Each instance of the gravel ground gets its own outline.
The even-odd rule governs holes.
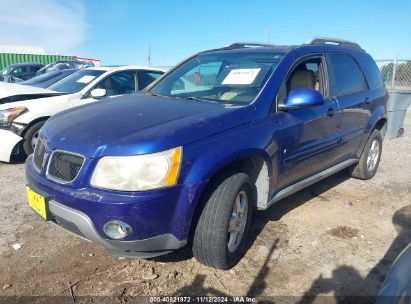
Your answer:
[[[0,295],[15,295],[22,296],[41,295],[46,296],[55,295],[70,296],[70,283],[75,296],[105,295],[121,302],[139,296],[201,295],[218,296],[249,296],[256,297],[275,296],[293,302],[301,300],[320,302],[325,299],[329,302],[341,302],[341,296],[367,296],[366,300],[372,301],[393,260],[411,239],[411,144],[411,134],[406,132],[405,138],[384,141],[382,160],[377,174],[371,181],[362,181],[349,178],[343,171],[304,190],[278,203],[265,212],[258,213],[255,221],[249,250],[241,262],[231,271],[220,271],[205,267],[195,261],[188,248],[166,256],[149,260],[126,260],[110,256],[100,247],[77,238],[43,221],[27,207],[24,186],[24,164],[0,164]],[[408,112],[405,130],[411,130],[411,116]],[[22,246],[18,251],[11,248],[16,242]]]

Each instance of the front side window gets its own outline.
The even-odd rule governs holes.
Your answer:
[[[367,89],[367,85],[364,77],[361,70],[356,62],[351,56],[339,54],[332,54],[328,56],[328,68],[331,79],[330,86],[330,92],[332,96],[336,96],[350,94],[365,90]]]
[[[95,79],[105,73],[105,71],[99,70],[89,70],[81,70],[77,71],[70,75],[60,80],[48,87],[48,89],[59,92],[64,93],[76,93],[80,91],[84,88]]]
[[[26,68],[22,67],[17,67],[19,68],[15,68],[12,73],[12,74],[16,75],[21,74],[25,72],[26,72]]]
[[[111,96],[128,94],[136,92],[136,88],[135,71],[124,71],[122,72],[118,72],[111,75],[107,77],[97,84],[95,88],[106,89],[106,96]]]
[[[302,61],[297,64],[289,74],[289,75],[283,82],[278,93],[277,98],[277,103],[282,104],[291,91],[295,89],[307,88],[315,90],[319,92],[323,95],[325,95],[325,90],[323,80],[323,62],[322,57],[314,57]]]
[[[244,52],[226,52],[203,54],[197,56],[189,60],[178,67],[157,83],[148,93],[181,98],[196,99],[206,101],[238,105],[245,105],[251,103],[262,89],[268,79],[283,57],[281,53],[249,51]]]

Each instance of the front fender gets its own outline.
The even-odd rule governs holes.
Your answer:
[[[210,180],[222,169],[235,162],[251,156],[257,156],[264,160],[265,165],[262,169],[263,174],[259,174],[256,178],[257,192],[257,206],[263,206],[267,201],[275,186],[277,161],[276,159],[278,147],[277,143],[273,139],[273,122],[257,125],[254,122],[250,123],[185,146],[183,150],[183,162],[180,174],[179,182],[186,184],[196,184],[201,183],[202,186],[201,193],[194,193],[190,194],[199,198],[192,201],[192,205],[188,209],[186,221],[191,223],[194,212],[197,208],[202,194],[206,188]]]
[[[245,165],[247,169],[254,168],[254,165],[261,165],[250,177],[257,186],[257,205],[264,205],[270,195],[275,189],[277,180],[278,164],[278,144],[275,139],[276,135],[280,128],[280,123],[278,119],[272,117],[263,120],[255,121],[249,123],[191,144],[184,146],[182,168],[179,181],[183,183],[197,183],[203,181],[208,181],[224,168],[231,165],[240,165],[236,161],[241,161],[249,157],[257,157],[265,163],[244,162],[240,164]]]
[[[0,128],[0,161],[6,162],[10,162],[11,155],[15,146],[23,139],[19,136],[10,131],[6,130],[1,130]]]
[[[277,144],[271,145],[271,152],[266,150],[267,144],[270,140],[269,134],[258,133],[250,126],[239,132],[235,129],[197,143],[191,144],[184,148],[184,161],[181,174],[182,182],[187,183],[198,182],[210,179],[220,170],[229,164],[247,157],[254,156],[258,156],[265,160],[270,178],[273,174],[272,167],[272,157],[277,151]]]

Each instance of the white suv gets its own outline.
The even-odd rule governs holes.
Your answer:
[[[29,89],[25,88],[20,90],[18,85],[6,84],[13,86],[13,93],[0,95],[0,161],[9,162],[12,154],[19,152],[20,146],[27,155],[33,152],[40,129],[49,117],[61,111],[105,98],[110,98],[116,96],[135,93],[143,89],[162,75],[165,71],[148,67],[130,66],[120,66],[116,67],[97,67],[82,69],[53,84],[45,90],[40,91],[35,88]]]

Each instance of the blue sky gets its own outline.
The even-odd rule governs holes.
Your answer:
[[[223,0],[194,1],[172,0],[124,0],[120,1],[100,0],[74,0],[70,1],[56,0],[3,0],[0,4],[0,27],[2,31],[0,44],[27,45],[43,46],[48,53],[70,54],[101,59],[104,64],[147,64],[148,45],[152,47],[152,64],[158,66],[169,66],[177,63],[193,53],[203,50],[223,46],[235,41],[269,42],[276,44],[297,44],[305,42],[315,36],[337,37],[357,41],[376,59],[411,58],[411,41],[410,37],[411,1],[325,1]]]

